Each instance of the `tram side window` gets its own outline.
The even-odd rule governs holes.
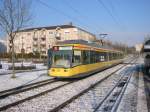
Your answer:
[[[118,59],[120,59],[120,53],[118,53]]]
[[[107,61],[107,54],[108,53],[104,52],[105,61]]]
[[[120,59],[120,53],[118,53],[118,59]]]
[[[112,53],[114,54],[114,61],[116,58],[116,53]]]
[[[75,66],[82,64],[82,58],[81,51],[77,50],[74,50],[73,52],[73,56],[72,65]]]
[[[104,62],[106,60],[105,53],[104,52],[100,52],[99,54],[100,62]]]
[[[116,59],[120,59],[118,57],[118,53],[116,53]]]
[[[111,62],[112,58],[111,53],[109,53],[109,59]]]
[[[95,63],[99,62],[99,52],[96,52],[95,50]]]
[[[119,57],[122,58],[122,54],[120,52]]]
[[[113,60],[115,60],[115,53],[113,53]]]
[[[95,63],[102,62],[106,61],[107,56],[106,53],[102,52],[92,51],[90,51],[90,63]]]
[[[116,53],[116,59],[118,59],[118,53]]]
[[[123,58],[123,54],[120,53],[120,58]]]
[[[116,54],[114,52],[113,54],[113,60],[117,59],[116,58]]]
[[[90,62],[93,63],[94,63],[94,55],[93,51],[90,51]]]
[[[90,51],[90,63],[95,63],[96,61],[96,56],[95,51]]]
[[[118,53],[118,59],[120,59],[120,53]]]
[[[90,62],[90,55],[89,51],[83,51],[83,63],[85,64],[89,64]]]
[[[103,51],[104,61],[107,61],[107,54],[108,53],[104,52]]]

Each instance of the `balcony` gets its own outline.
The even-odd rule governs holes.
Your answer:
[[[58,40],[61,40],[61,38],[59,37],[54,37]]]
[[[47,50],[45,48],[41,48],[42,53],[43,52]]]
[[[37,41],[39,39],[37,37],[33,37],[33,41]]]
[[[39,44],[37,42],[33,42],[33,45],[36,46]]]
[[[34,52],[38,51],[38,49],[36,48],[34,48],[33,51]]]
[[[45,45],[46,43],[46,41],[44,41],[40,42],[41,45]]]
[[[42,37],[41,38],[42,41],[46,41],[46,36],[44,36]]]

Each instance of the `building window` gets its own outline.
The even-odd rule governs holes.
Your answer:
[[[28,36],[32,34],[31,33],[27,33]]]
[[[72,31],[77,32],[78,32],[78,29],[75,29]]]
[[[69,34],[70,33],[69,30],[65,30],[64,32],[65,34]]]
[[[39,39],[37,37],[33,37],[33,40],[36,41]]]
[[[51,32],[49,32],[50,35],[51,33],[51,35],[55,33]]]
[[[42,36],[41,40],[44,41],[47,39],[43,37]]]

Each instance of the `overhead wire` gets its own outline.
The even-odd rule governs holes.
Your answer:
[[[54,7],[46,3],[41,0],[37,0],[39,3],[48,8],[53,10],[58,13],[68,18],[69,18],[75,22],[75,21],[79,23],[81,25],[87,29],[89,28],[89,25],[86,24],[82,22],[77,18],[70,15]]]
[[[85,20],[89,20],[89,17],[86,16],[79,11],[70,4],[68,0],[63,0],[63,3],[67,6],[73,11],[80,16],[81,19]],[[93,27],[93,23],[91,26],[90,23],[88,23],[89,25],[90,26],[95,29],[99,32],[101,30],[105,31],[103,30],[105,29],[95,24]]]
[[[122,25],[120,23],[112,13],[109,9],[108,7],[107,9],[107,7],[102,0],[97,0],[100,5],[102,5],[107,12],[111,17],[115,23],[116,24],[120,27],[122,28]]]
[[[114,16],[116,16],[118,21],[119,21],[120,24],[121,22],[121,26],[125,31],[126,27],[126,24],[125,26],[123,22],[122,22],[115,9],[115,7],[112,2],[111,0],[108,0],[108,2],[112,10],[112,13],[116,15]]]

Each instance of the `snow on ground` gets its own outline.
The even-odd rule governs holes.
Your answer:
[[[138,64],[144,64],[144,58],[141,56],[140,55],[137,61]]]
[[[23,112],[47,112],[51,110],[53,108],[57,106],[65,101],[70,98],[77,94],[86,88],[87,88],[99,80],[103,79],[105,77],[116,70],[117,69],[121,67],[121,65],[119,65],[117,66],[104,71],[91,76],[85,79],[81,80],[78,81],[61,88],[58,89],[54,91],[48,93],[36,98],[25,102],[11,108],[7,110],[6,111],[6,112],[15,111],[17,111],[16,112],[21,110]]]
[[[11,75],[13,74],[5,75],[1,75],[0,78],[0,91],[6,90],[12,88],[19,86],[23,84],[26,84],[35,82],[51,78],[51,77],[47,75],[47,70],[43,70],[43,71],[27,72],[21,73],[17,73],[16,76],[18,77],[14,78],[11,78]]]
[[[0,74],[12,73],[10,72],[13,70],[8,70],[8,67],[12,65],[12,63],[8,63],[7,61],[1,61],[2,67],[2,69],[0,69]],[[36,69],[35,70],[47,69],[47,66],[43,66],[45,65],[42,63],[34,64],[36,63],[28,62],[23,62],[23,65],[26,66],[34,66],[32,65],[36,66]],[[20,61],[19,63],[15,63],[15,66],[21,66],[22,63]]]
[[[138,101],[137,106],[137,112],[148,112],[147,102],[145,90],[143,76],[143,75],[140,71],[139,75],[139,79],[138,88],[138,98],[137,96],[138,100],[137,103]]]
[[[124,68],[123,68],[119,70],[116,74],[111,76],[106,80],[105,80],[92,89],[88,91],[88,92],[81,96],[77,99],[75,100],[71,103],[62,109],[60,112],[93,112],[95,107],[97,107],[98,104],[102,101],[105,96],[110,90],[117,82],[120,78],[122,74],[122,70],[123,71],[126,69]]]
[[[132,76],[127,87],[127,89],[126,89],[122,99],[119,105],[117,112],[134,112],[138,111],[138,110],[137,106],[139,102],[142,102],[138,100],[138,94],[139,90],[138,85],[140,80],[139,79],[139,75],[137,71],[133,71]]]

